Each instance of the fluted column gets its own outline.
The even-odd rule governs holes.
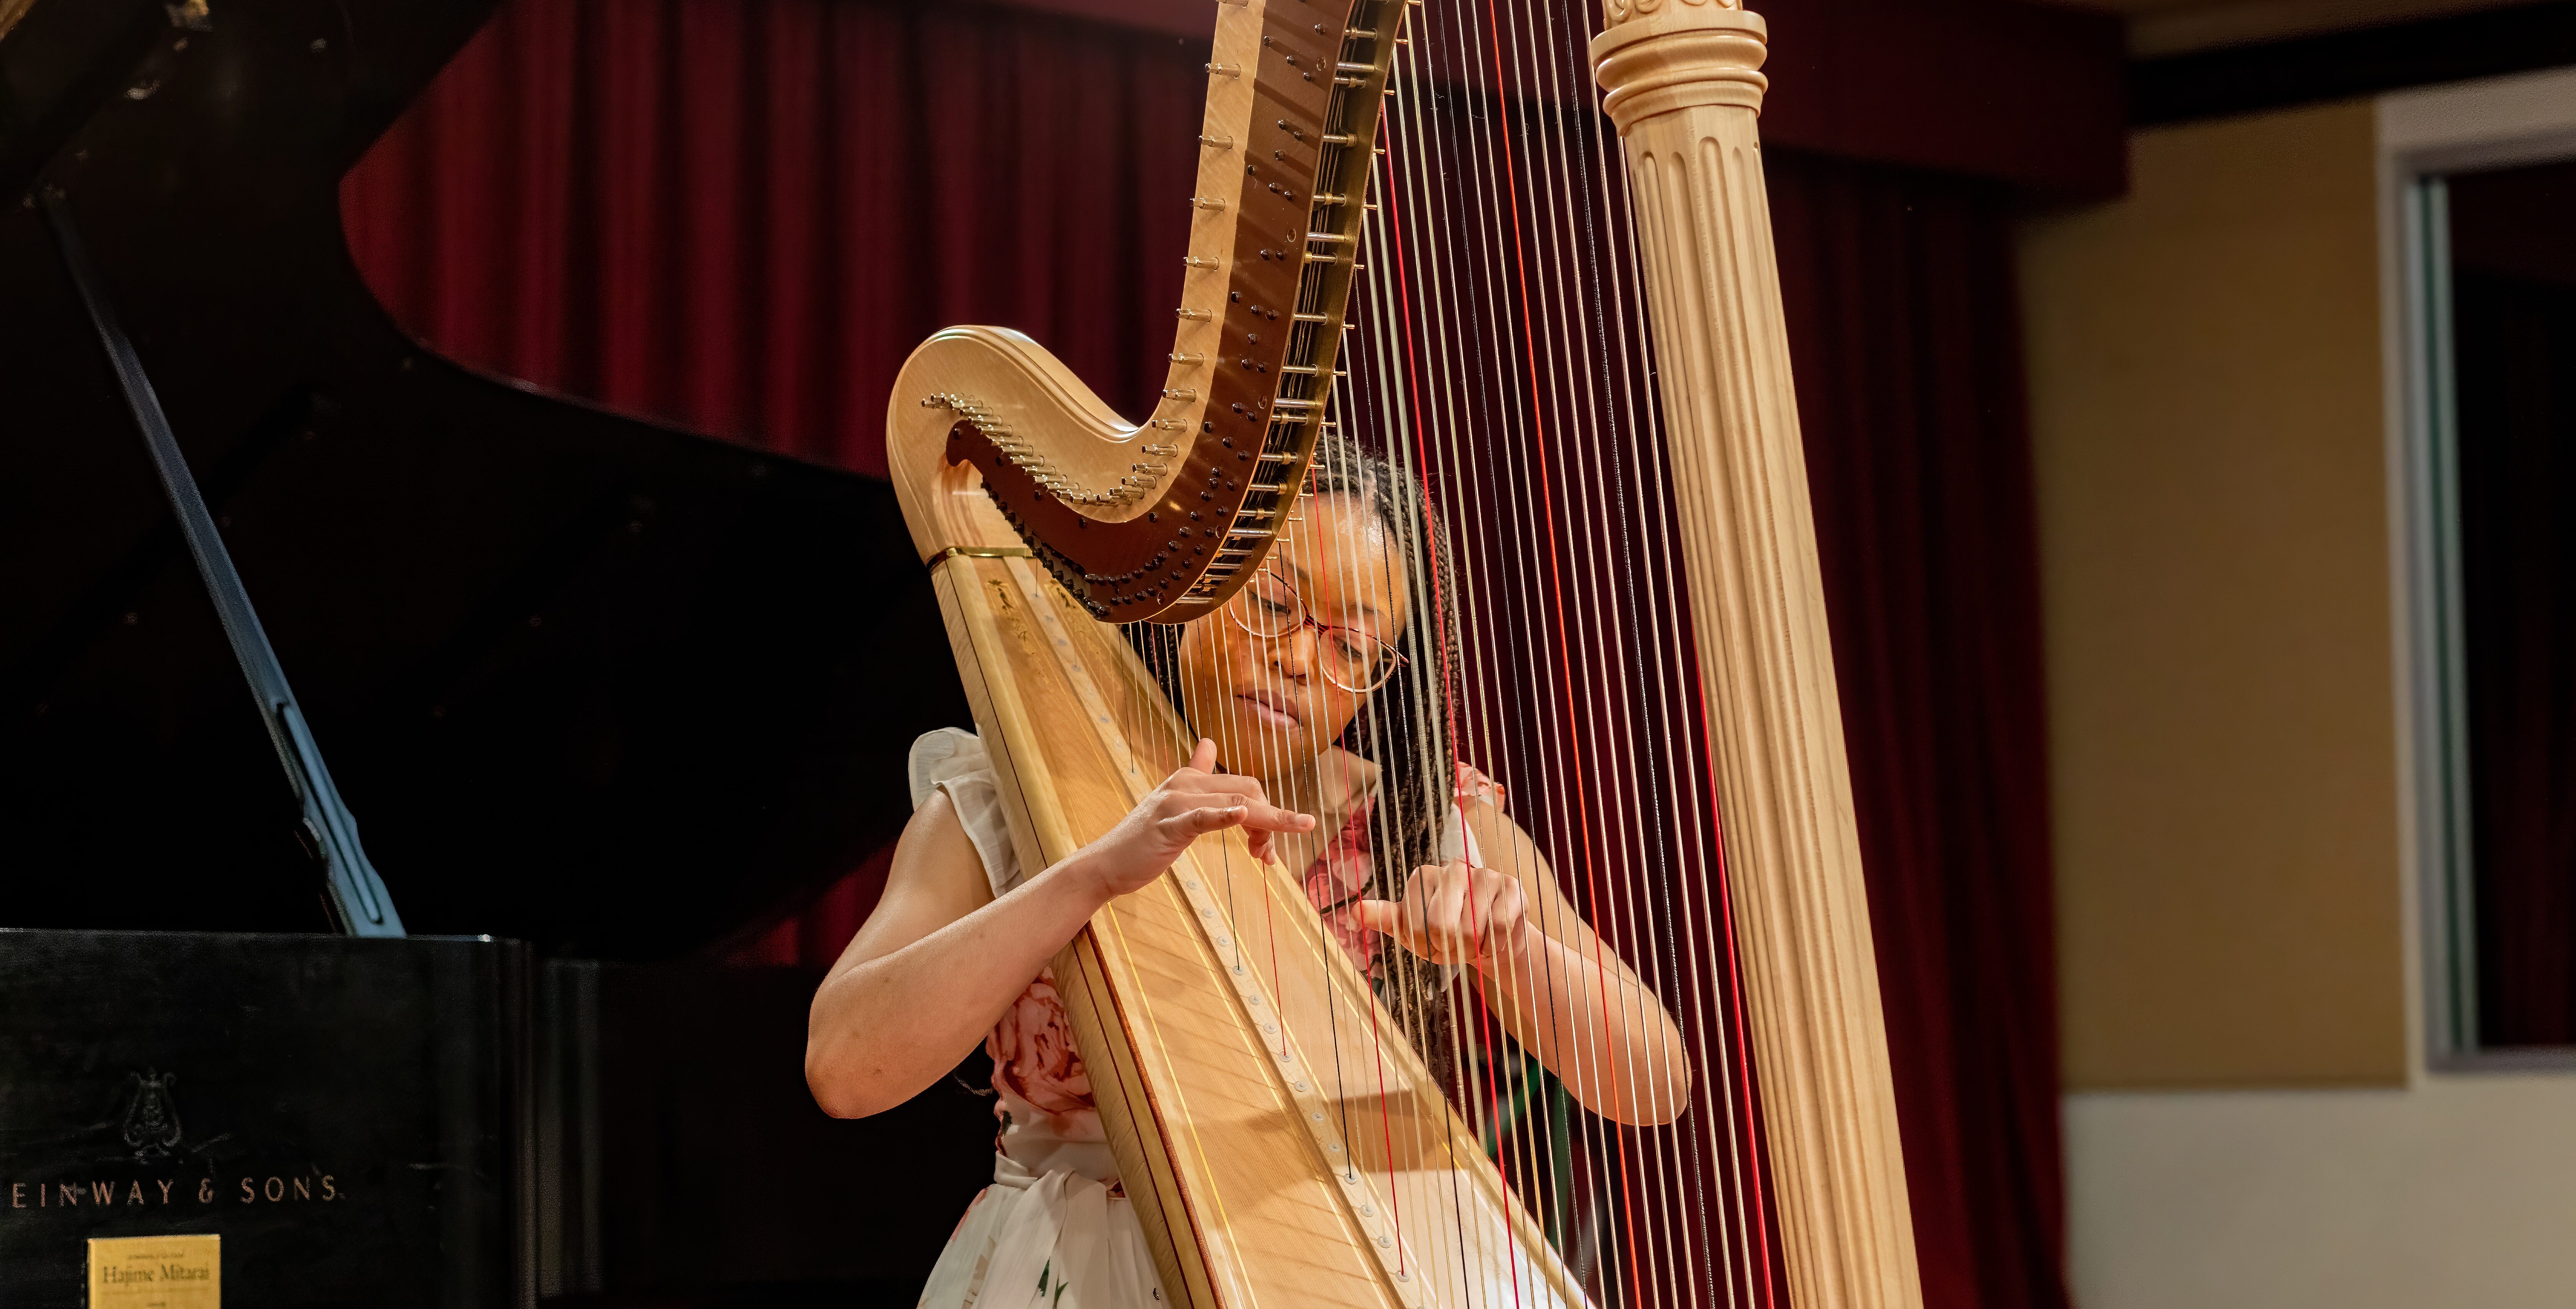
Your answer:
[[[1634,223],[1643,260],[1688,581],[1720,788],[1721,816],[1788,1277],[1797,1309],[1914,1309],[1921,1301],[1850,785],[1757,136],[1766,28],[1761,17],[1709,0],[1607,0],[1606,30],[1590,46],[1597,76],[1628,152]]]

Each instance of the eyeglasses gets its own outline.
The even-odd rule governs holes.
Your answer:
[[[1326,680],[1345,690],[1362,694],[1380,687],[1405,660],[1391,645],[1356,629],[1320,623],[1309,614],[1294,586],[1266,567],[1245,586],[1229,610],[1238,626],[1256,637],[1274,641],[1290,639],[1308,626],[1318,631],[1315,659]]]

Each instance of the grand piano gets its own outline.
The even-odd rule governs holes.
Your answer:
[[[909,1302],[943,1236],[989,1168],[990,1109],[958,1080],[879,1120],[831,1123],[805,1098],[798,1061],[811,975],[710,963],[711,950],[865,863],[907,816],[901,747],[923,729],[969,721],[926,582],[885,484],[614,414],[460,367],[405,335],[364,288],[345,249],[339,179],[490,14],[491,0],[0,0],[0,1193],[0,1306],[87,1305],[90,1238],[217,1234],[226,1303],[269,1307]]]

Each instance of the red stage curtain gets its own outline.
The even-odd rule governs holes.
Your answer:
[[[1160,385],[1190,217],[1207,44],[1010,11],[819,0],[512,0],[345,182],[342,202],[353,256],[395,318],[450,356],[515,378],[810,459],[881,474],[885,400],[902,359],[934,330],[959,322],[1009,326],[1037,335],[1122,410],[1140,410]]]
[[[1148,407],[1180,282],[1206,45],[1010,10],[918,9],[858,0],[514,0],[346,182],[343,205],[355,260],[398,320],[446,354],[517,378],[806,458],[881,473],[883,406],[896,367],[931,330],[960,321],[1011,325],[1038,335],[1124,411]],[[2052,946],[2033,524],[2006,197],[1985,185],[1768,151],[1782,267],[1927,1298],[1933,1309],[2041,1309],[2064,1304]],[[740,947],[738,959],[818,967],[837,955],[882,885],[882,855],[807,909]]]
[[[1927,1305],[1940,1309],[2037,1309],[2065,1304],[2049,820],[2034,508],[2007,194],[1990,185],[1804,156],[1765,152],[1795,374]]]

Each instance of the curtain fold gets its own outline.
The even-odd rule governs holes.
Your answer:
[[[1012,10],[914,9],[866,0],[513,0],[346,181],[342,201],[353,258],[395,318],[443,354],[509,377],[808,459],[881,474],[885,399],[900,362],[932,330],[973,321],[1029,331],[1127,413],[1149,407],[1181,282],[1207,45]],[[1921,1261],[1932,1309],[2047,1309],[2064,1304],[2049,856],[2034,533],[2007,196],[1991,186],[1773,151],[1766,158]],[[740,944],[736,959],[819,967],[838,954],[883,885],[883,853],[814,904]]]
[[[1153,308],[1178,304],[1208,45],[1014,11],[819,0],[513,0],[346,180],[342,208],[355,262],[398,321],[454,359],[541,386],[817,461],[881,474],[885,398],[903,358],[934,330],[960,322],[1014,327],[1045,340],[1116,408],[1141,410],[1160,386],[1169,319]]]
[[[2007,193],[1990,185],[1770,151],[1767,169],[1807,461],[1927,1305],[1941,1307],[2063,1306],[2063,1214],[2044,701],[2035,519]]]

